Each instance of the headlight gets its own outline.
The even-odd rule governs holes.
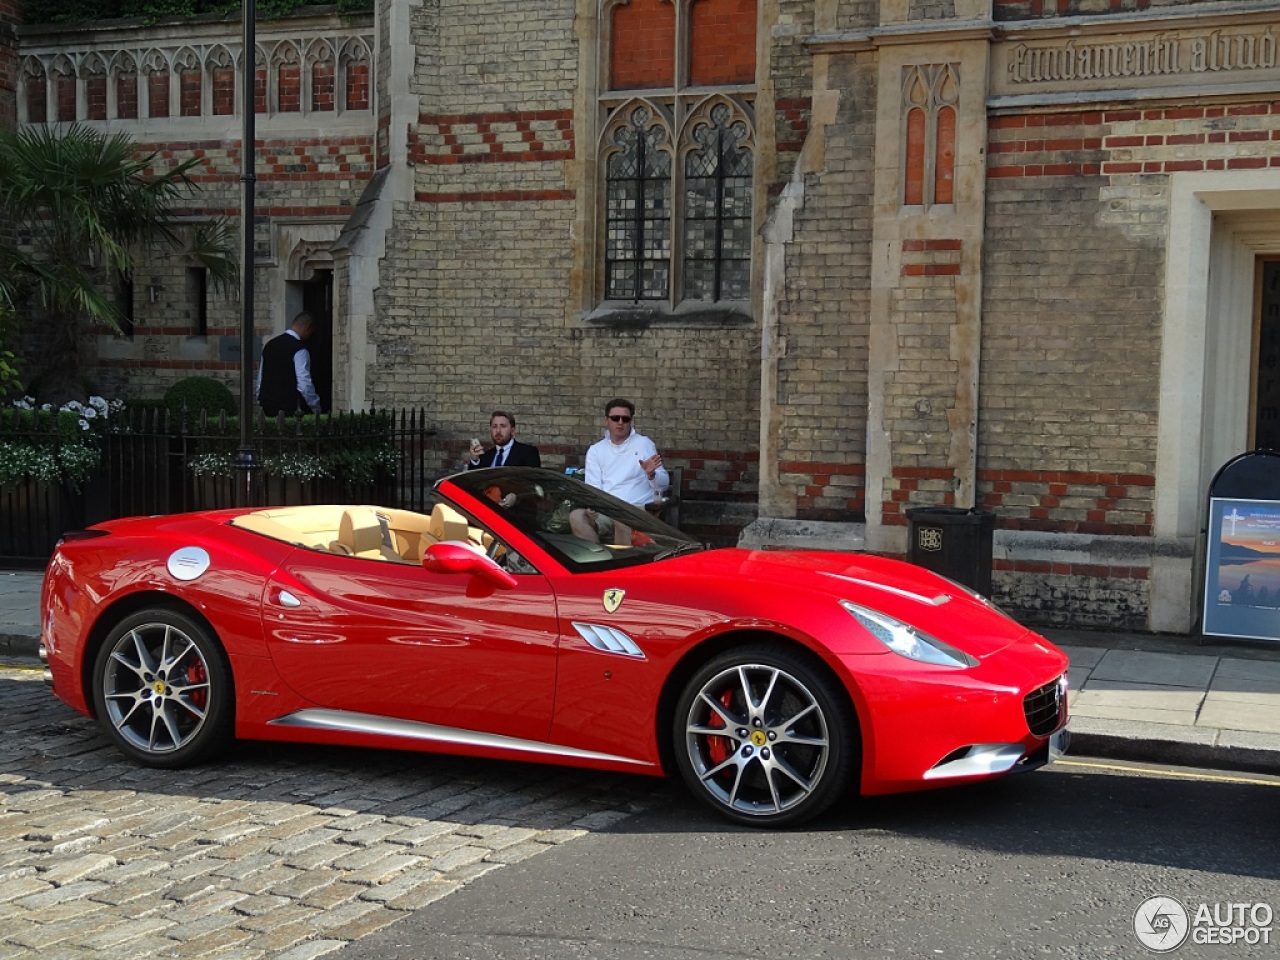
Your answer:
[[[977,659],[901,621],[874,610],[841,599],[840,604],[848,612],[874,637],[893,652],[912,660],[945,667],[960,669],[979,665]]]

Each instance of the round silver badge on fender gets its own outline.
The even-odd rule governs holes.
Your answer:
[[[201,547],[188,546],[175,551],[168,559],[167,566],[168,571],[175,579],[183,581],[192,581],[204,574],[208,570],[211,561],[208,553]]]

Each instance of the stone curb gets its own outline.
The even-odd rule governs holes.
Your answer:
[[[1164,724],[1127,723],[1076,717],[1071,719],[1072,740],[1068,756],[1206,768],[1227,771],[1280,775],[1280,735],[1229,731],[1210,728],[1174,727]]]
[[[24,661],[29,660],[35,663],[39,663],[39,641],[37,637],[0,633],[0,659],[20,660]]]

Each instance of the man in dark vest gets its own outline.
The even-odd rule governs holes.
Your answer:
[[[315,323],[310,313],[302,312],[296,316],[288,330],[271,340],[264,346],[258,371],[257,397],[264,413],[270,417],[278,414],[321,413],[321,402],[311,379],[310,356],[305,344],[314,331]]]

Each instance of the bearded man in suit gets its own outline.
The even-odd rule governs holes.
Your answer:
[[[486,451],[478,439],[473,439],[468,453],[470,459],[466,468],[470,470],[483,467],[512,466],[541,467],[540,454],[536,446],[515,440],[516,421],[513,415],[505,411],[494,411],[490,418],[490,430],[493,447]]]

